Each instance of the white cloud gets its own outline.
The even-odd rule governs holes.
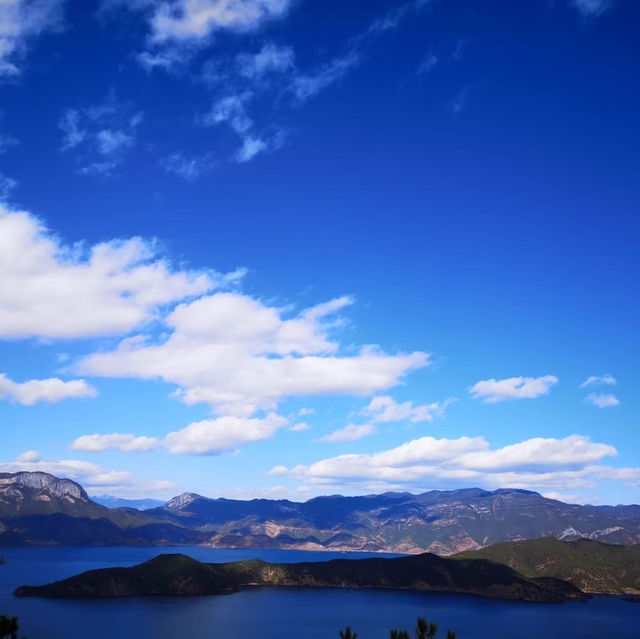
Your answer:
[[[315,441],[322,442],[335,443],[355,441],[371,435],[375,433],[375,426],[371,424],[355,424],[351,423],[342,428],[334,431],[325,436],[318,439]]]
[[[162,480],[147,480],[139,479],[129,471],[109,470],[92,463],[79,460],[42,460],[36,451],[27,451],[11,462],[0,462],[0,472],[16,473],[21,471],[36,472],[45,472],[61,478],[68,478],[80,483],[90,494],[93,489],[98,489],[102,493],[107,492],[111,495],[125,497],[147,497],[152,495],[169,496],[175,493],[176,486],[173,482]]]
[[[25,406],[31,406],[41,402],[56,403],[65,399],[74,398],[97,397],[97,391],[84,380],[74,380],[66,382],[58,378],[36,379],[20,383],[12,381],[4,374],[0,373],[0,400],[4,399],[16,402]]]
[[[80,246],[66,245],[29,213],[10,210],[0,203],[0,338],[74,338],[125,333],[155,317],[160,306],[206,292],[233,280],[238,274],[224,276],[211,272],[173,271],[166,261],[158,257],[153,243],[138,238],[100,243],[86,251]]]
[[[272,413],[262,419],[227,416],[195,422],[180,430],[169,433],[165,439],[165,445],[171,453],[180,454],[207,454],[220,453],[240,444],[244,444],[270,438],[280,429],[288,425],[288,419]]]
[[[558,378],[552,375],[548,375],[537,378],[527,377],[516,377],[500,380],[492,379],[479,381],[471,387],[470,392],[475,399],[481,399],[486,403],[497,403],[502,401],[515,399],[534,398],[548,394],[552,386],[558,382]]]
[[[374,481],[380,490],[423,489],[434,486],[445,487],[460,487],[475,485],[493,488],[510,487],[550,491],[589,487],[598,479],[614,479],[632,484],[640,480],[640,469],[628,468],[614,468],[600,465],[601,459],[618,454],[613,446],[592,442],[585,436],[573,435],[562,439],[548,438],[534,438],[496,449],[483,437],[462,437],[455,439],[424,437],[406,443],[395,448],[371,454],[348,454],[322,460],[308,466],[301,465],[287,470],[288,474],[308,485],[321,485],[340,488],[347,486],[367,487]],[[285,472],[279,467],[280,475]]]
[[[194,41],[206,39],[214,32],[220,30],[245,31],[255,29],[267,20],[282,17],[289,7],[290,0],[161,0],[153,3],[154,8],[151,20],[152,40],[160,43],[168,40],[179,41]]]
[[[113,434],[98,434],[84,435],[78,438],[69,446],[73,450],[89,452],[99,452],[107,450],[116,450],[129,452],[134,451],[148,451],[158,447],[160,443],[158,439],[153,437],[137,436],[130,434],[111,433]]]
[[[614,0],[570,0],[570,4],[584,16],[589,17],[594,17],[599,15],[612,7],[614,3]]]
[[[586,397],[585,401],[600,408],[603,408],[616,406],[620,403],[618,399],[615,395],[611,394],[601,394],[591,393]]]
[[[588,377],[585,381],[580,384],[580,388],[584,388],[595,385],[616,385],[617,381],[611,374],[606,374],[601,376],[592,376]]]
[[[289,430],[293,432],[301,432],[306,431],[311,429],[311,426],[306,422],[299,422],[290,427]]]
[[[346,296],[306,309],[291,318],[283,318],[283,311],[244,295],[220,292],[179,306],[166,317],[165,323],[171,332],[167,338],[153,342],[140,336],[122,341],[114,351],[91,355],[79,363],[78,369],[92,375],[110,377],[159,378],[179,386],[176,396],[187,404],[208,403],[216,413],[248,417],[259,410],[273,410],[283,398],[295,396],[328,395],[349,395],[364,396],[395,386],[410,370],[426,366],[429,362],[428,354],[422,352],[390,355],[372,347],[364,348],[354,355],[338,355],[339,344],[329,339],[329,331],[341,323],[335,314],[353,302]]]
[[[375,422],[394,422],[407,420],[414,423],[423,422],[432,422],[437,419],[441,419],[445,417],[447,407],[452,403],[456,401],[453,397],[442,402],[434,402],[427,405],[422,405],[414,406],[412,402],[408,401],[401,403],[396,403],[391,396],[378,396],[373,398],[367,406],[363,409],[362,413],[368,416]]]
[[[38,451],[34,450],[28,450],[21,454],[16,457],[16,462],[22,463],[27,462],[27,463],[32,462],[37,462],[41,460],[41,455]]]
[[[138,129],[143,119],[143,113],[139,111],[135,112],[125,103],[120,103],[112,92],[104,103],[88,108],[66,110],[59,123],[59,127],[63,134],[62,147],[63,151],[75,150],[78,155],[78,172],[85,174],[111,175],[118,166],[122,163],[127,152],[131,150],[135,144]]]
[[[485,450],[478,452],[471,452],[462,456],[458,461],[461,466],[478,470],[502,470],[541,468],[545,469],[556,467],[570,468],[596,462],[607,456],[613,456],[617,454],[615,448],[605,444],[593,443],[585,436],[573,435],[563,439],[547,438],[534,438],[495,450]]]
[[[270,476],[283,476],[287,474],[288,473],[288,469],[287,467],[282,465],[278,465],[271,469],[267,474]]]
[[[46,31],[53,30],[59,27],[60,23],[63,0],[1,0],[0,5],[0,76],[17,76],[20,72],[17,62],[24,56],[29,41]]]

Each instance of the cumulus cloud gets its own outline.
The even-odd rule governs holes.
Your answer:
[[[151,495],[168,496],[175,493],[175,485],[172,481],[158,480],[144,480],[137,477],[128,471],[109,470],[92,463],[74,459],[64,460],[43,460],[37,451],[27,451],[11,462],[0,462],[0,472],[7,472],[11,473],[23,471],[34,472],[45,472],[63,478],[68,478],[78,482],[90,493],[95,489],[115,496],[126,497],[147,497]]]
[[[98,392],[84,380],[74,380],[66,382],[58,378],[36,379],[19,383],[11,380],[4,374],[0,373],[0,400],[4,399],[15,402],[25,406],[30,406],[40,403],[56,403],[65,399],[73,398],[96,397]]]
[[[558,378],[552,375],[547,375],[538,378],[526,377],[515,377],[501,380],[491,379],[479,381],[471,387],[470,392],[473,398],[477,399],[481,399],[486,403],[496,403],[508,400],[516,399],[535,398],[548,394],[552,386],[558,382]]]
[[[213,454],[227,451],[235,446],[270,438],[280,429],[288,425],[288,419],[272,413],[261,419],[257,418],[244,418],[232,416],[227,416],[195,422],[180,430],[169,433],[165,439],[165,445],[171,453],[180,454]]]
[[[363,409],[362,413],[368,416],[375,422],[394,422],[407,420],[413,423],[424,422],[432,422],[437,419],[441,419],[445,416],[447,407],[457,400],[453,398],[448,399],[442,402],[435,402],[425,405],[420,405],[416,406],[410,401],[398,403],[389,396],[378,396],[373,398],[367,406]]]
[[[349,454],[321,460],[308,466],[300,465],[287,470],[288,474],[308,485],[319,485],[327,487],[370,486],[375,483],[379,489],[423,489],[434,485],[453,487],[476,485],[490,488],[505,487],[525,488],[546,491],[591,486],[596,479],[607,478],[633,483],[640,481],[640,468],[616,468],[600,465],[603,459],[617,454],[615,447],[593,442],[585,436],[573,435],[562,439],[548,438],[535,438],[494,449],[484,437],[462,437],[455,439],[424,437],[406,443],[392,449],[370,454]],[[285,474],[281,466],[278,474]]]
[[[611,374],[606,374],[601,376],[592,376],[588,377],[585,381],[580,384],[580,388],[586,388],[591,386],[604,385],[616,385],[617,381]]]
[[[58,124],[63,135],[62,146],[63,151],[73,151],[77,154],[78,172],[84,174],[112,175],[118,166],[122,163],[127,152],[131,150],[135,144],[138,129],[143,119],[143,113],[132,109],[128,104],[119,102],[112,92],[104,103],[83,109],[67,109]]]
[[[601,408],[611,407],[619,405],[620,402],[616,396],[612,394],[604,394],[590,393],[585,400],[586,402],[598,407]]]
[[[148,451],[158,447],[160,443],[158,439],[153,437],[137,436],[130,434],[125,434],[114,433],[110,434],[98,434],[84,435],[78,438],[69,446],[73,450],[89,452],[99,452],[109,450],[114,450],[130,452]]]
[[[0,203],[0,338],[71,338],[123,334],[155,317],[160,306],[223,286],[239,277],[240,273],[223,276],[210,271],[173,271],[167,261],[159,257],[153,243],[138,238],[100,243],[86,250],[80,246],[66,245],[28,212],[10,210]]]
[[[316,440],[316,441],[321,442],[335,443],[355,441],[371,435],[375,432],[375,426],[372,424],[356,424],[352,423],[332,432],[327,435]]]
[[[340,355],[338,343],[330,339],[329,332],[342,322],[337,313],[353,302],[350,297],[342,297],[306,309],[291,317],[285,317],[283,311],[248,296],[234,293],[216,293],[180,305],[166,317],[165,323],[170,333],[166,338],[155,341],[139,336],[124,340],[114,351],[90,355],[79,363],[77,369],[96,376],[160,379],[179,386],[176,396],[187,404],[208,403],[217,414],[247,417],[259,410],[273,410],[283,398],[295,396],[328,395],[348,395],[365,396],[395,386],[410,371],[427,365],[430,357],[424,352],[390,355],[371,347],[362,348],[356,355]]]
[[[20,71],[18,63],[25,54],[29,43],[44,32],[53,30],[59,27],[60,23],[63,0],[3,0],[0,4],[0,76],[10,77],[18,75]]]

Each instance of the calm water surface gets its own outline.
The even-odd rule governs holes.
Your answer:
[[[338,630],[348,624],[357,631],[360,639],[387,639],[391,627],[411,628],[417,616],[423,616],[438,623],[442,630],[454,629],[460,639],[598,639],[605,637],[620,639],[640,639],[640,604],[633,604],[616,597],[597,597],[587,603],[533,604],[487,600],[476,597],[399,591],[265,588],[247,590],[233,595],[190,598],[165,597],[78,601],[12,597],[12,590],[19,585],[45,583],[95,568],[136,564],[163,552],[182,552],[200,560],[219,562],[256,558],[277,562],[322,561],[334,558],[373,556],[362,553],[325,553],[297,551],[226,550],[195,547],[169,549],[112,547],[104,548],[51,547],[41,548],[0,549],[8,563],[0,567],[0,612],[20,617],[22,632],[30,639],[201,639],[274,639],[293,634],[308,639],[337,639]]]

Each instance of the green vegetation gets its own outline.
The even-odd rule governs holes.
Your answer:
[[[36,596],[56,598],[121,597],[147,595],[198,595],[229,594],[247,586],[366,588],[406,589],[474,594],[489,597],[544,602],[560,602],[569,599],[585,599],[585,594],[567,582],[551,579],[533,579],[525,577],[508,567],[483,560],[463,560],[444,558],[426,553],[421,555],[392,558],[376,558],[292,564],[271,564],[257,560],[217,564],[202,563],[182,554],[165,554],[133,567],[95,570],[44,586],[22,586],[15,591],[16,596]]]
[[[462,559],[485,559],[508,566],[527,577],[534,578],[550,577],[570,582],[584,592],[593,593],[626,594],[640,594],[640,544],[628,546],[612,545],[585,539],[567,542],[561,541],[554,538],[543,538],[535,540],[499,543],[479,550],[460,553],[454,557]]]

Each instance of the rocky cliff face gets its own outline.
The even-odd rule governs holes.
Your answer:
[[[45,514],[57,512],[80,512],[90,508],[91,501],[83,488],[78,484],[68,479],[60,479],[45,472],[20,472],[15,474],[0,473],[0,517],[14,517],[35,514]]]

